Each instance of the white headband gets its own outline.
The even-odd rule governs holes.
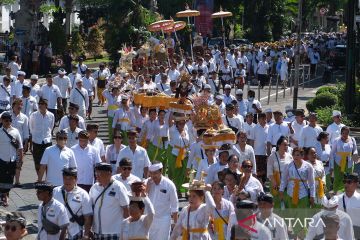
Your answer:
[[[338,198],[335,196],[331,197],[333,198],[327,199],[327,198],[325,195],[322,200],[322,205],[326,208],[330,209],[331,208],[337,207],[338,205]]]
[[[163,168],[163,165],[160,161],[160,163],[153,164],[149,167],[149,171],[154,172]]]

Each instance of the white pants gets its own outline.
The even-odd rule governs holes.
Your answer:
[[[149,239],[163,240],[167,240],[170,239],[171,221],[171,217],[167,218],[166,217],[164,218],[154,218],[149,230]]]

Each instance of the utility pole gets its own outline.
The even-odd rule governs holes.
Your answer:
[[[356,0],[348,0],[348,4],[347,33],[347,37],[346,60],[346,84],[345,105],[345,109],[348,114],[352,114],[355,106],[354,95],[355,97],[355,34],[355,13],[357,8],[357,4]]]
[[[298,93],[299,84],[300,72],[300,55],[301,39],[301,35],[302,15],[302,0],[298,0],[298,10],[297,29],[297,39],[295,55],[295,79],[294,83],[293,102],[293,109],[297,109]]]

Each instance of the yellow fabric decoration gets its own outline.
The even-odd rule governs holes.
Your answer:
[[[214,218],[214,230],[217,234],[218,232],[218,240],[225,240],[224,235],[225,235],[224,232],[224,224],[225,224],[223,220],[219,217],[218,218]],[[228,218],[227,217],[223,218],[228,222]]]
[[[208,230],[205,228],[190,228],[189,231],[186,228],[182,228],[182,240],[189,240],[188,238],[188,234],[189,232],[191,233],[206,233]]]
[[[131,122],[129,118],[120,118],[116,121],[119,122],[126,122],[130,123]]]
[[[293,181],[294,181],[294,185],[292,199],[292,203],[295,205],[297,205],[299,201],[299,197],[300,183],[300,179],[294,178],[289,179]]]
[[[178,149],[179,151],[178,155],[176,159],[176,162],[175,167],[177,168],[181,168],[182,166],[182,161],[185,159],[186,155],[186,145],[185,147],[181,147],[176,145],[174,147]]]
[[[318,181],[318,187],[317,192],[319,199],[323,198],[324,194],[324,184],[321,178],[320,177],[316,177],[315,180]]]
[[[273,173],[273,177],[278,187],[279,185],[280,187],[280,172],[278,171],[274,171]],[[277,190],[273,188],[272,190],[272,194],[275,196],[279,195],[278,194],[278,190]]]
[[[342,173],[344,173],[346,168],[347,157],[351,156],[351,153],[349,152],[337,152],[337,156],[338,154],[341,158],[340,163],[340,169]]]
[[[114,104],[113,105],[109,105],[108,108],[108,110],[114,110],[114,111],[120,108],[119,107],[119,106]]]

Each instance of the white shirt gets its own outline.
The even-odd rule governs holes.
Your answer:
[[[272,236],[272,240],[287,240],[289,239],[287,231],[287,226],[285,221],[279,216],[274,213],[271,213],[269,217],[265,219],[262,219],[261,214],[261,212],[260,211],[257,215],[257,220],[258,220],[264,224],[269,230],[270,231]]]
[[[251,138],[252,134],[251,134],[253,130],[256,125],[255,123],[251,123],[251,125],[249,124],[245,121],[243,125],[244,129],[244,130],[246,133],[248,139],[253,139]]]
[[[262,106],[261,108],[261,103],[257,100],[255,99],[251,101],[249,99],[248,102],[248,108],[247,112],[250,112],[254,114],[257,114],[257,112],[253,106],[251,105],[255,104],[257,108],[261,110]]]
[[[140,218],[136,221],[130,221],[131,216],[124,220],[123,221],[121,228],[122,233],[121,234],[121,239],[123,240],[140,239],[148,239],[149,237],[149,229],[153,221],[154,214],[154,210],[153,206],[148,197],[144,197],[146,198],[143,201],[145,206],[145,210],[146,214],[142,214]]]
[[[171,81],[176,81],[178,80],[180,76],[180,72],[177,70],[176,69],[174,70],[169,69],[168,72],[168,77],[170,80]]]
[[[23,108],[22,106],[21,112],[23,113],[29,118],[31,114],[32,113],[38,110],[38,106],[37,101],[34,97],[30,95],[28,98],[21,97],[23,104]]]
[[[29,121],[28,117],[24,114],[20,112],[20,114],[16,116],[14,112],[13,111],[11,112],[12,118],[12,127],[14,127],[19,130],[19,132],[23,141],[27,139],[29,139]]]
[[[148,195],[153,205],[155,210],[155,214],[154,218],[161,219],[170,219],[172,213],[178,213],[178,199],[177,192],[176,188],[174,184],[171,180],[164,176],[162,176],[159,184],[157,185],[152,181],[147,180],[148,188],[149,190]]]
[[[246,143],[244,151],[241,150],[239,144],[235,144],[237,145],[233,145],[232,148],[233,150],[235,155],[239,158],[239,163],[241,167],[242,162],[246,160],[250,160],[251,161],[253,166],[252,169],[252,171],[255,175],[256,173],[256,166],[255,155],[253,147],[247,144]]]
[[[122,130],[122,131],[126,131],[130,129],[131,125],[131,122],[134,122],[132,114],[131,114],[130,110],[126,111],[125,112],[124,108],[121,108],[116,111],[115,112],[112,125],[112,128],[118,128]]]
[[[274,173],[275,171],[280,173],[280,175],[281,177],[283,173],[286,165],[291,163],[293,160],[292,155],[286,152],[284,158],[282,158],[280,157],[278,152],[274,151],[275,152],[272,152],[268,158],[267,163],[267,177],[270,178],[270,176],[274,176]]]
[[[3,84],[1,84],[0,89],[0,109],[3,110],[8,110],[12,107],[10,105],[11,95],[11,87],[10,83],[6,88]]]
[[[291,197],[293,196],[293,192],[295,184],[293,180],[290,179],[299,179],[299,200],[305,197],[308,197],[308,192],[307,188],[310,188],[310,195],[311,197],[315,197],[315,187],[314,170],[312,166],[309,162],[303,161],[301,167],[296,170],[294,162],[291,162],[285,165],[285,168],[282,175],[280,187],[280,191],[283,192],[286,187],[287,194]],[[301,176],[301,178],[304,182],[304,184],[300,181],[300,176]]]
[[[116,165],[119,165],[119,163],[124,157],[129,158],[132,162],[133,167],[132,172],[134,175],[142,179],[144,176],[144,168],[149,167],[151,163],[150,162],[147,152],[144,148],[138,145],[137,145],[135,150],[134,152],[130,149],[129,145],[120,151],[118,156]]]
[[[53,84],[50,87],[46,84],[42,86],[38,96],[48,100],[48,109],[57,109],[57,99],[62,97],[61,93],[58,87],[59,86],[57,86]]]
[[[61,76],[56,76],[55,78],[54,76],[53,82],[56,86],[57,85],[60,91],[62,98],[68,98],[69,96],[69,92],[68,90],[72,88],[71,81],[70,83],[70,78],[66,76],[60,77]]]
[[[130,175],[125,179],[124,180],[120,173],[112,176],[116,180],[121,182],[126,188],[130,196],[132,194],[131,185],[132,183],[137,182],[141,182],[141,179],[134,175],[130,173]]]
[[[353,226],[357,226],[360,227],[360,217],[359,219],[360,213],[360,193],[359,193],[355,190],[354,194],[350,197],[349,197],[344,193],[338,195],[338,203],[339,201],[338,209],[348,213],[352,221],[353,225]],[[343,200],[344,198],[345,206],[346,210],[344,209]]]
[[[244,120],[242,116],[240,115],[234,115],[231,118],[225,115],[225,116],[222,117],[222,121],[224,125],[228,126],[229,128],[234,127],[232,128],[237,128],[237,132],[234,133],[236,134],[240,131],[244,129]]]
[[[196,174],[195,179],[200,180],[202,172],[204,172],[205,175],[203,176],[207,176],[209,168],[212,164],[215,164],[217,162],[216,158],[214,158],[214,162],[215,163],[210,164],[207,158],[205,157],[206,158],[201,160],[197,169],[197,170]]]
[[[323,131],[321,127],[317,126],[313,127],[309,125],[307,125],[302,129],[301,136],[299,142],[299,147],[315,147],[317,140],[318,135]]]
[[[62,117],[59,124],[59,131],[69,127],[69,115]],[[83,130],[87,129],[86,128],[86,127],[85,123],[84,118],[77,114],[77,115],[79,119],[78,127]]]
[[[83,189],[77,186],[76,186],[69,192],[66,191],[63,186],[59,186],[53,189],[53,197],[65,206],[64,195],[63,197],[62,190],[65,192],[65,197],[69,206],[74,214],[78,216],[82,215],[87,216],[93,215],[92,206],[89,194]],[[67,232],[70,238],[79,233],[83,229],[75,222],[70,222],[69,227],[68,225]],[[66,207],[68,217],[72,219],[72,216]]]
[[[103,142],[100,138],[97,137],[92,141],[89,140],[89,145],[91,145],[99,152],[100,156],[101,157],[105,156],[106,152],[105,151],[104,143]]]
[[[95,204],[95,199],[99,196],[106,186],[105,187],[101,186],[98,182],[94,184],[91,188],[89,193],[94,209],[93,227],[93,231],[98,234],[121,234],[121,227],[123,220],[123,207],[127,207],[130,203],[125,186],[120,182],[114,179],[112,184],[104,193],[102,198],[101,196]]]
[[[32,141],[37,144],[41,144],[44,143],[46,144],[51,142],[52,137],[51,132],[53,128],[55,120],[54,116],[51,112],[47,111],[46,111],[45,115],[41,114],[40,111],[36,111],[30,115],[29,123],[30,127],[30,132],[32,135]]]
[[[67,141],[66,146],[70,148],[75,145],[78,144],[78,135],[80,131],[81,133],[82,129],[81,129],[77,127],[76,127],[74,131],[73,131],[68,127],[69,128],[65,128],[64,130],[67,134]]]
[[[63,149],[60,149],[57,144],[49,147],[45,150],[40,163],[42,165],[46,165],[47,169],[46,176],[46,181],[56,186],[59,186],[63,184],[63,180],[62,171],[65,168],[76,168],[77,166],[74,153],[71,149],[65,146]]]
[[[269,65],[266,61],[264,62],[265,61],[260,61],[258,64],[257,74],[266,75],[268,74]]]
[[[327,127],[326,132],[329,133],[329,143],[332,144],[336,138],[340,137],[341,128],[345,126],[344,124],[340,123],[339,125],[334,122],[332,124]]]
[[[78,87],[71,89],[70,97],[69,101],[78,105],[79,105],[79,109],[88,109],[89,105],[89,99],[87,90],[84,88],[82,87],[80,90]]]
[[[285,136],[286,137],[290,135],[290,131],[288,125],[284,122],[280,124],[281,125],[275,123],[271,125],[270,126],[268,131],[267,142],[269,142],[273,145],[277,145],[276,144],[278,140],[281,136]]]
[[[78,184],[91,185],[94,183],[94,167],[96,164],[102,162],[100,158],[99,153],[94,147],[89,144],[87,146],[85,149],[81,148],[79,144],[77,144],[71,148],[74,153],[77,167],[78,174],[78,178],[77,182]]]
[[[22,89],[24,84],[28,84],[28,82],[24,80],[25,81],[21,82],[18,80],[14,83],[14,85],[11,89],[11,95],[17,97],[15,98],[20,98],[22,95]]]
[[[238,110],[238,114],[239,114],[244,118],[245,118],[249,107],[248,105],[249,103],[247,99],[244,99],[240,101],[238,100],[237,99]]]
[[[52,199],[44,206],[43,207],[43,203],[39,204],[38,211],[38,236],[37,236],[39,240],[59,240],[60,235],[61,231],[57,234],[53,235],[47,234],[47,233],[44,228],[43,230],[42,218],[42,214],[44,211],[46,215],[46,219],[53,223],[57,225],[62,229],[65,229],[69,224],[69,218],[65,206],[58,201],[54,199]]]
[[[223,165],[220,164],[220,161],[219,161],[214,164],[213,164],[209,167],[207,176],[205,180],[206,184],[211,184],[216,181],[218,181],[218,172],[222,171],[223,169],[228,167],[228,165],[227,164]]]
[[[16,160],[17,158],[17,150],[11,145],[9,137],[6,135],[7,134],[3,131],[4,127],[0,128],[0,150],[1,148],[0,155],[0,159],[7,162],[12,162]],[[23,148],[22,144],[22,140],[19,132],[16,128],[12,127],[5,130],[11,135],[11,136],[17,140],[19,144],[19,148],[21,149]]]
[[[8,65],[8,66],[11,70],[11,75],[17,76],[18,72],[19,71],[21,70],[21,66],[17,63],[13,61],[11,61]]]
[[[231,95],[231,93],[228,97],[225,93],[223,96],[223,102],[225,105],[230,103],[234,100],[236,100],[235,96]]]
[[[254,142],[254,151],[255,155],[260,155],[264,156],[267,155],[266,149],[267,145],[266,141],[268,133],[269,127],[266,123],[264,127],[262,127],[259,123],[257,124],[256,124],[252,131],[250,133],[249,139],[252,139]]]
[[[88,94],[88,96],[94,96],[94,92],[93,90],[95,87],[95,82],[94,78],[90,76],[89,78],[84,77],[82,78],[83,82],[83,88],[85,88],[87,90]]]
[[[305,121],[302,122],[302,124],[300,124],[296,121],[293,121],[291,124],[292,127],[294,132],[295,133],[291,134],[291,138],[299,142],[300,138],[301,138],[301,134],[302,130],[306,125],[307,127],[307,122]],[[296,145],[292,143],[291,142],[291,147],[295,147]]]
[[[111,145],[107,145],[106,148],[105,153],[106,151],[105,158],[106,162],[110,164],[111,164],[112,168],[112,175],[114,175],[117,173],[117,169],[118,167],[116,164],[117,158],[120,151],[122,149],[126,147],[125,145],[121,144],[119,149],[117,150],[114,144],[109,144]]]

